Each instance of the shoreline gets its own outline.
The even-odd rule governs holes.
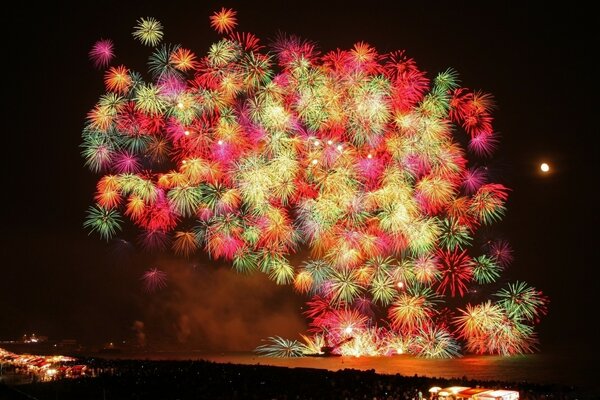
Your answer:
[[[282,369],[292,371],[310,371],[314,374],[328,374],[332,376],[346,371],[358,374],[374,374],[383,379],[414,379],[416,383],[426,381],[438,386],[480,386],[493,388],[531,390],[549,395],[559,393],[562,399],[573,399],[600,398],[600,388],[595,386],[595,381],[589,377],[593,372],[593,363],[582,363],[582,359],[574,360],[547,354],[532,354],[508,357],[483,355],[473,355],[450,359],[427,359],[406,355],[399,355],[384,357],[303,357],[281,358],[266,357],[253,352],[207,352],[199,350],[175,351],[137,351],[116,348],[109,351],[90,351],[69,355],[75,358],[77,363],[87,364],[91,367],[88,379],[98,380],[105,366],[112,365],[115,370],[137,368],[154,368],[168,375],[168,367],[181,372],[188,366],[207,365],[217,369],[227,366],[240,369]],[[46,384],[65,389],[81,384],[56,380]],[[553,380],[560,373],[565,380],[579,378],[578,382]],[[33,387],[25,379],[18,387]],[[577,375],[576,370],[585,371],[587,375]],[[134,381],[140,378],[134,374],[129,376]],[[114,379],[105,375],[101,380]],[[569,369],[569,374],[564,374],[566,365]],[[87,382],[92,387],[98,383]],[[554,364],[550,369],[548,360]],[[569,352],[561,357],[569,357]]]
[[[446,387],[457,386],[513,390],[519,391],[520,399],[542,399],[555,398],[569,400],[590,400],[598,397],[599,392],[571,386],[540,384],[523,382],[487,381],[459,378],[446,378],[415,375],[409,376],[398,374],[381,374],[372,369],[362,370],[347,368],[335,371],[300,366],[290,367],[260,364],[240,364],[202,360],[153,360],[98,358],[80,360],[101,372],[95,377],[56,380],[48,382],[28,383],[15,386],[0,385],[0,390],[19,392],[39,399],[52,398],[59,392],[62,399],[102,399],[108,390],[112,395],[105,399],[143,398],[148,399],[192,398],[231,399],[243,398],[272,399],[297,399],[344,398],[337,395],[348,392],[353,395],[346,398],[391,399],[382,394],[387,392],[412,398],[419,392],[426,395],[432,386]],[[195,397],[187,394],[200,392],[216,392],[219,396]],[[320,390],[324,396],[311,396],[312,390]],[[140,397],[130,397],[132,393],[139,393]]]
[[[526,382],[550,385],[555,384],[584,387],[596,382],[593,374],[596,362],[592,357],[588,359],[572,358],[570,354],[528,354],[508,357],[487,355],[469,355],[458,358],[444,359],[429,359],[406,355],[398,355],[382,357],[346,357],[342,356],[332,357],[296,357],[288,358],[264,357],[252,352],[215,352],[193,351],[150,351],[142,352],[98,353],[85,355],[87,356],[108,359],[154,360],[203,360],[221,363],[229,363],[245,365],[264,365],[294,368],[299,367],[322,369],[335,372],[342,369],[371,370],[383,375],[394,375],[398,373],[407,376],[419,375],[432,378],[455,379],[468,379],[513,382]],[[565,365],[569,368],[569,374],[565,374]]]

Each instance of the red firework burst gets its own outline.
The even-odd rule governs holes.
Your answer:
[[[153,292],[159,289],[163,288],[167,286],[167,274],[163,271],[156,268],[152,268],[146,271],[145,271],[141,278],[144,283],[145,290],[149,292]]]
[[[436,289],[438,293],[443,294],[450,292],[450,296],[455,297],[458,293],[462,298],[467,290],[467,284],[471,279],[473,275],[472,267],[473,263],[471,257],[467,254],[467,250],[460,251],[460,250],[451,251],[439,250],[436,254],[440,261],[439,269],[442,274],[442,277]]]

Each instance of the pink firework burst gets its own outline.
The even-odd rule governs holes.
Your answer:
[[[102,68],[108,66],[110,62],[114,56],[114,47],[113,42],[109,39],[101,39],[96,42],[93,46],[89,52],[89,57],[92,62],[96,68]]]
[[[498,141],[497,134],[487,131],[482,131],[473,135],[468,145],[468,147],[472,152],[481,157],[487,157],[491,156],[498,146]]]
[[[496,259],[500,266],[504,268],[511,264],[513,260],[513,251],[511,246],[509,242],[505,240],[499,239],[501,240],[495,240],[488,244],[489,253],[492,257]]]
[[[135,173],[139,172],[141,168],[141,164],[138,158],[126,151],[123,151],[116,154],[113,164],[113,167],[116,172],[121,174],[128,173]]]
[[[144,284],[144,289],[148,292],[153,292],[159,289],[161,289],[167,286],[167,274],[163,271],[156,268],[151,268],[144,272],[141,278]]]
[[[461,187],[464,189],[467,194],[472,194],[476,192],[481,186],[487,182],[487,172],[485,168],[481,167],[474,167],[476,168],[471,168],[465,171],[462,177]]]
[[[154,229],[146,229],[139,234],[138,240],[142,249],[151,253],[165,251],[169,246],[169,238],[166,232],[162,230]]]

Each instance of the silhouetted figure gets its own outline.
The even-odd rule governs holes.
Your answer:
[[[320,350],[323,356],[334,356],[337,355],[333,353],[333,352],[342,345],[352,340],[353,338],[354,337],[350,336],[331,346],[322,346]]]

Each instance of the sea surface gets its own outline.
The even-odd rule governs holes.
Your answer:
[[[422,376],[436,378],[464,378],[477,380],[565,385],[580,388],[587,393],[597,393],[600,400],[600,362],[592,352],[577,355],[567,352],[544,353],[510,356],[469,355],[451,359],[429,359],[419,358],[409,355],[398,355],[387,357],[316,357],[276,358],[259,356],[252,352],[230,352],[214,353],[198,351],[176,352],[149,352],[114,354],[101,357],[125,359],[172,360],[205,360],[222,363],[278,366],[292,368],[315,368],[336,371],[345,369],[372,370],[381,374],[398,374],[406,376]]]

